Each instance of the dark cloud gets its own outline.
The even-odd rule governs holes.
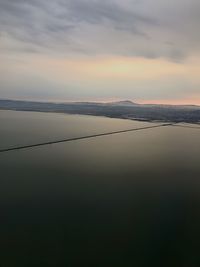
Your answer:
[[[106,0],[96,1],[92,1],[70,0],[63,3],[64,7],[68,10],[71,19],[76,22],[84,22],[94,24],[98,24],[106,22],[104,21],[109,21],[113,27],[119,30],[126,30],[131,32],[135,34],[142,34],[142,31],[140,29],[140,23],[147,24],[155,24],[155,22],[152,18],[138,14],[133,11],[128,10],[118,5],[113,1]]]
[[[0,38],[7,38],[9,42],[16,41],[21,49],[38,51],[48,49],[57,53],[61,53],[68,54],[72,53],[95,54],[114,54],[126,56],[139,56],[151,58],[165,57],[175,61],[181,61],[192,52],[198,51],[200,42],[200,37],[198,33],[200,22],[199,10],[200,5],[197,0],[176,0],[172,2],[167,1],[147,0],[136,1],[126,0],[122,1],[116,0],[50,0],[46,1],[36,0],[0,0]],[[15,50],[19,50],[18,46]]]

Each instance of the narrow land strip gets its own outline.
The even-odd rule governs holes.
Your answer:
[[[59,140],[44,142],[40,143],[32,144],[21,146],[12,147],[3,149],[0,150],[0,153],[3,153],[11,151],[27,149],[49,145],[61,143],[70,142],[79,140],[95,138],[103,136],[107,136],[112,135],[124,133],[137,131],[150,129],[168,126],[174,125],[171,123],[163,124],[162,124],[151,126],[136,128],[128,129],[124,130],[109,132],[96,134],[70,138]]]

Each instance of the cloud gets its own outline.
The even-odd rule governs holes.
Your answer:
[[[110,23],[110,26],[120,31],[121,30],[127,31],[137,35],[143,35],[144,33],[139,29],[141,24],[154,24],[155,22],[153,19],[139,14],[131,10],[126,9],[112,1],[107,0],[97,1],[90,1],[88,0],[84,1],[78,0],[74,1],[74,0],[64,1],[64,6],[68,11],[71,19],[75,22],[81,23],[83,22],[91,24],[102,24],[106,21]]]
[[[50,0],[46,1],[32,0],[0,0],[0,40],[6,38],[19,43],[27,51],[35,50],[49,53],[78,54],[100,55],[104,54],[126,56],[136,56],[150,58],[155,58],[164,57],[176,61],[181,61],[193,51],[199,52],[200,37],[198,35],[198,29],[200,22],[199,10],[200,5],[197,0],[192,0],[189,2],[185,0],[168,1],[164,0],[159,1],[155,0],[150,0],[132,1],[126,0],[122,1],[114,0]]]

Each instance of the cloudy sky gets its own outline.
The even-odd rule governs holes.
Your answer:
[[[143,103],[200,104],[200,77],[199,73],[200,67],[200,0],[0,0],[0,98],[58,101],[90,100],[101,101],[124,99],[130,99]]]

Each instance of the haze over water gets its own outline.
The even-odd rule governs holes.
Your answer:
[[[0,265],[7,266],[134,266],[199,266],[199,237],[200,209],[199,184],[200,170],[199,159],[200,155],[199,130],[171,126],[158,128],[60,144],[0,154],[0,168],[1,172],[0,187],[0,212],[1,216],[0,231]],[[0,111],[0,148],[78,136],[141,127],[155,124],[132,121],[87,116],[26,112]]]

